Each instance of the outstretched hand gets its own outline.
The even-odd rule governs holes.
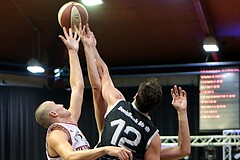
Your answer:
[[[89,26],[89,24],[86,24],[86,27],[84,24],[83,28],[80,22],[78,33],[79,37],[81,37],[81,40],[84,46],[93,46],[95,47],[97,43],[97,42],[93,33],[90,29]]]
[[[72,29],[70,27],[69,32],[69,34],[67,31],[65,27],[63,27],[64,36],[60,35],[59,36],[60,40],[61,39],[68,49],[69,50],[73,50],[77,52],[79,48],[79,46],[80,36],[78,36],[77,31],[73,33]],[[76,25],[75,27],[74,25],[75,29],[76,31],[77,29]]]
[[[187,106],[187,94],[184,90],[183,91],[181,87],[177,87],[177,85],[174,85],[174,88],[171,89],[172,100],[172,104],[175,108],[175,109],[179,111],[180,110],[186,110]]]

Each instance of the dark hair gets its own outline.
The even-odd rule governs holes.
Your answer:
[[[156,109],[160,104],[162,100],[162,88],[158,83],[156,78],[150,78],[145,82],[140,84],[139,88],[138,89],[138,93],[136,97],[136,105],[141,112],[145,113],[149,113]]]

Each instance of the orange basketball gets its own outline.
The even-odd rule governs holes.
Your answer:
[[[58,15],[58,21],[61,27],[65,27],[68,31],[69,28],[72,28],[74,31],[74,26],[75,24],[78,28],[80,23],[83,25],[86,25],[88,22],[89,16],[88,18],[88,13],[86,9],[82,4],[75,2],[68,2],[62,6],[59,10]]]

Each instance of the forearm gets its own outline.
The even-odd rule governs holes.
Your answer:
[[[99,148],[91,149],[87,150],[75,151],[72,152],[68,155],[67,160],[91,160],[96,159],[106,154],[107,154],[107,150],[104,148],[106,147],[103,147]]]
[[[95,120],[96,118],[97,127],[100,135],[102,131],[104,120],[104,115],[106,111],[106,105],[104,99],[103,100],[101,89],[102,89],[101,84],[101,80],[98,73],[94,58],[93,54],[95,46],[84,46],[85,56],[86,57],[88,74],[90,84],[92,88],[94,104]]]
[[[80,68],[80,64],[77,52],[73,50],[69,50],[69,55],[70,73],[70,79],[71,95],[69,111],[70,111],[72,116],[76,121],[76,122],[78,121],[81,114],[82,101],[84,89],[84,84],[81,67]]]
[[[178,111],[179,130],[178,133],[178,146],[166,147],[161,149],[161,160],[173,160],[180,159],[190,154],[190,134],[188,124],[188,120],[186,111]]]
[[[188,122],[187,111],[185,110],[180,110],[182,111],[178,111],[179,130],[178,137],[178,142],[179,148],[181,152],[185,156],[189,154],[190,154],[191,147],[190,136],[189,126]]]
[[[101,83],[97,68],[95,63],[95,59],[93,54],[94,50],[95,47],[93,46],[85,45],[84,47],[85,55],[87,63],[87,67],[89,80],[90,83],[92,88],[95,89],[95,88],[100,89],[101,89]]]
[[[81,90],[83,90],[84,86],[84,84],[82,72],[79,60],[78,53],[77,51],[73,50],[69,50],[68,53],[69,51],[69,56],[70,72],[70,83],[71,89],[75,89],[73,88],[76,87]]]

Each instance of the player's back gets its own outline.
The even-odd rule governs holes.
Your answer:
[[[134,159],[143,159],[144,154],[146,150],[151,142],[152,138],[158,133],[158,129],[155,127],[150,119],[150,117],[143,114],[138,111],[135,105],[123,100],[117,102],[115,106],[108,111],[105,116],[105,122],[100,144],[97,146],[110,146],[108,145],[124,147],[131,150],[134,156]]]

